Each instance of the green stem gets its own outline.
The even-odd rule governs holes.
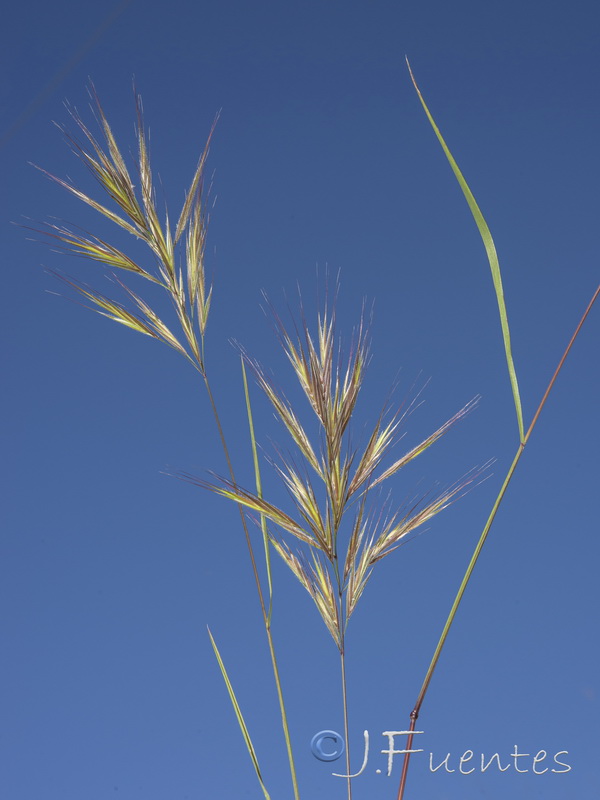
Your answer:
[[[242,506],[238,503],[238,507],[252,566],[266,632],[280,709],[282,724],[287,751],[294,796],[294,800],[300,800],[295,766],[287,717],[276,656],[272,636],[269,616],[267,612],[255,558],[244,512]],[[234,471],[224,433],[208,378],[203,366],[202,374],[211,407],[232,482],[236,484]]]
[[[352,791],[350,774],[350,753],[349,730],[347,694],[346,672],[345,665],[345,637],[342,629],[341,634],[342,639],[340,652],[341,660],[341,674],[343,703],[344,725],[344,734],[346,745],[346,762],[347,788],[347,794],[348,800],[352,800]]]
[[[344,612],[344,588],[340,571],[338,552],[338,528],[334,525],[333,508],[333,498],[328,489],[329,499],[329,523],[332,534],[332,557],[334,572],[338,593],[338,603],[339,647],[341,663],[341,680],[343,705],[344,735],[346,748],[347,799],[352,800],[352,790],[350,774],[350,751],[349,732],[347,690],[345,658],[345,640],[346,620]],[[329,453],[328,455],[328,470],[332,472],[331,466],[333,462]]]
[[[599,285],[578,324],[565,350],[541,400],[530,425],[521,442],[503,483],[470,561],[443,629],[414,707],[411,713],[411,721],[410,732],[405,750],[410,751],[412,745],[413,731],[432,677],[438,662],[447,637],[470,578],[509,484],[549,395],[569,353],[585,321],[600,293]],[[410,760],[410,752],[406,752],[404,759],[397,800],[403,800],[404,792]]]

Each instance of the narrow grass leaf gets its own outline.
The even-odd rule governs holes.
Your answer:
[[[247,378],[244,361],[244,357],[242,355],[241,362],[244,390],[249,426],[253,458],[257,496],[262,499],[262,484],[256,442]],[[273,592],[271,569],[270,546],[265,517],[262,513],[260,516],[264,547],[269,591],[269,606],[267,618],[269,625],[271,621]]]
[[[217,646],[209,628],[207,628],[208,632],[215,655],[224,680],[243,736],[255,770],[258,779],[266,800],[270,800],[270,796],[265,786],[255,750],[252,742],[238,702]]]
[[[412,81],[425,112],[467,201],[470,210],[473,216],[484,244],[490,266],[499,310],[501,326],[508,369],[513,395],[520,437],[522,442],[524,437],[524,426],[520,396],[512,352],[509,326],[499,263],[495,245],[488,226],[468,185],[449,149],[425,102],[417,84],[407,59],[407,64]]]

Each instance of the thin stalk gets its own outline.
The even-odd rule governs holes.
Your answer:
[[[352,794],[350,766],[350,753],[349,730],[346,675],[345,660],[345,639],[343,627],[340,632],[341,636],[341,646],[340,650],[341,664],[341,675],[343,704],[344,726],[344,734],[346,745],[346,765],[347,785],[347,794],[348,800],[352,800]],[[343,599],[340,596],[340,604]]]
[[[300,800],[295,766],[287,717],[276,656],[272,636],[269,616],[267,612],[255,558],[244,512],[241,505],[237,504],[247,544],[264,622],[277,692],[284,735],[287,751],[294,796],[294,800]],[[202,374],[212,411],[217,427],[222,447],[226,460],[232,483],[236,484],[234,471],[224,433],[206,371],[203,369]]]
[[[397,800],[403,800],[404,792],[410,759],[414,728],[431,680],[459,606],[475,566],[506,491],[543,408],[570,351],[585,321],[600,293],[600,286],[598,286],[579,322],[556,368],[540,402],[530,425],[521,442],[503,483],[470,561],[443,629],[414,707],[410,715],[411,721],[403,764]]]
[[[256,440],[246,372],[243,358],[242,356],[241,361],[242,374],[249,426],[249,427],[255,474],[256,491],[259,498],[262,498],[262,485]],[[263,536],[263,542],[269,592],[269,604],[267,624],[270,629],[271,623],[273,603],[273,590],[271,569],[270,546],[265,516],[261,513],[261,529]]]
[[[399,788],[398,794],[398,798],[402,799],[407,778],[408,768],[410,761],[410,753],[406,752],[404,757]],[[413,709],[410,716],[410,720],[409,733],[407,737],[406,750],[411,750],[412,748],[415,727],[418,716],[418,712]]]
[[[218,431],[222,447],[226,460],[232,483],[236,482],[232,463],[220,419],[207,375],[203,372],[203,378]],[[262,614],[266,618],[266,612],[263,594],[254,554],[244,513],[241,505],[237,504],[242,524],[244,531],[260,602]]]
[[[332,532],[333,544],[333,563],[338,592],[339,612],[338,616],[339,632],[339,647],[341,663],[341,676],[343,707],[344,735],[346,745],[346,765],[347,785],[347,800],[352,800],[352,790],[350,772],[350,753],[349,730],[345,652],[345,634],[346,622],[344,612],[344,588],[340,571],[338,551],[338,530],[334,524],[333,505],[333,498],[330,493],[330,528]],[[328,452],[328,468],[331,475],[333,460]]]

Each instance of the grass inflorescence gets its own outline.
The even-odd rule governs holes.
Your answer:
[[[215,119],[174,225],[167,210],[159,214],[140,95],[135,95],[137,154],[134,173],[129,169],[92,84],[89,92],[101,137],[93,133],[74,109],[69,111],[78,133],[62,128],[69,146],[93,176],[108,200],[100,202],[69,181],[42,170],[48,177],[99,214],[146,245],[149,258],[142,262],[103,238],[74,226],[51,221],[40,232],[63,252],[91,260],[105,268],[122,299],[105,294],[75,278],[53,272],[66,286],[74,290],[87,306],[111,320],[170,346],[190,363],[201,378],[228,468],[228,475],[207,480],[181,471],[179,476],[236,503],[252,569],[272,667],[295,800],[300,798],[290,731],[272,633],[273,596],[270,550],[274,550],[310,596],[340,655],[345,736],[348,743],[348,700],[346,686],[346,637],[349,622],[378,563],[399,548],[411,534],[463,495],[486,468],[475,469],[447,488],[412,498],[394,509],[389,495],[383,500],[383,487],[405,467],[437,442],[473,409],[479,398],[473,398],[421,442],[394,460],[390,457],[415,403],[392,410],[387,403],[373,418],[362,446],[353,445],[352,430],[370,356],[370,318],[363,310],[352,333],[347,353],[337,330],[336,307],[338,292],[318,310],[315,326],[310,326],[300,301],[300,322],[288,329],[273,310],[276,334],[316,425],[316,434],[303,423],[305,409],[292,402],[258,361],[241,348],[242,374],[255,474],[254,488],[239,486],[232,461],[241,455],[230,451],[207,368],[205,347],[213,290],[206,278],[205,255],[208,220],[205,174]],[[597,288],[552,378],[529,427],[525,431],[498,258],[490,230],[464,178],[452,156],[415,82],[418,96],[464,194],[483,240],[493,277],[519,432],[519,447],[461,583],[410,718],[412,731],[464,591],[521,455],[567,355],[600,292]],[[288,457],[279,445],[272,464],[292,503],[289,511],[264,496],[247,374],[248,370],[296,448]],[[209,638],[264,797],[270,799],[263,773],[235,691],[211,630]],[[165,323],[148,298],[125,282],[128,275],[143,279],[167,292],[177,325]],[[262,532],[267,584],[261,579],[246,516],[251,511]],[[408,739],[398,798],[404,795],[413,734]],[[346,746],[347,794],[351,800],[350,755]]]

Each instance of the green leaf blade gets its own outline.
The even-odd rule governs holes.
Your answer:
[[[207,627],[209,637],[231,701],[243,736],[260,784],[266,800],[270,800],[270,796],[265,786],[256,753],[252,742],[238,702],[228,675],[219,651],[209,627]]]
[[[253,418],[250,400],[246,369],[243,356],[241,358],[241,364],[245,397],[249,426],[254,467],[257,497],[262,498],[262,485]],[[265,515],[261,513],[261,529],[263,536],[263,540],[269,592],[269,607],[267,617],[267,622],[270,626],[272,614],[273,594],[269,537],[267,529]]]
[[[488,225],[469,187],[445,141],[419,89],[407,58],[407,64],[412,81],[422,106],[460,186],[476,224],[483,242],[489,262],[498,306],[507,364],[518,424],[520,440],[523,441],[525,434],[519,388],[512,354],[511,339],[500,268],[496,248]]]

